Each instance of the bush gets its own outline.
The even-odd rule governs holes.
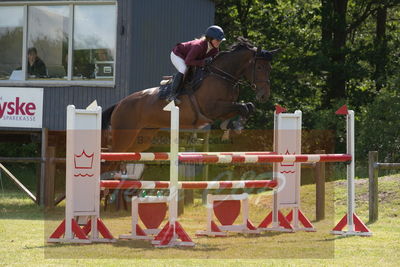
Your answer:
[[[372,103],[361,110],[360,123],[356,140],[357,152],[360,156],[360,157],[367,158],[368,151],[373,151],[375,150],[379,152],[379,162],[400,162],[400,96],[399,92],[395,90],[391,91],[386,90],[382,90]]]

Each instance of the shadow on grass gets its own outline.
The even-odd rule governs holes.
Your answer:
[[[144,250],[149,250],[154,251],[152,250],[168,249],[172,249],[170,248],[158,248],[153,246],[150,242],[151,241],[139,240],[119,240],[111,245],[115,247],[123,247],[139,249]],[[177,250],[186,251],[184,250],[206,252],[221,251],[225,249],[221,249],[220,245],[213,245],[207,244],[207,245],[196,243],[197,244],[193,247],[174,247],[173,249]]]

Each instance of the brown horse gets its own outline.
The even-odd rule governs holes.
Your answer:
[[[195,92],[180,96],[180,127],[194,129],[207,125],[218,119],[227,120],[238,115],[246,119],[254,109],[253,103],[237,103],[242,78],[249,82],[256,94],[256,99],[261,102],[266,102],[270,94],[270,80],[271,62],[274,51],[270,52],[255,47],[242,37],[229,51],[220,52],[206,68],[208,72],[201,84]],[[153,137],[160,128],[170,128],[170,113],[162,110],[167,103],[159,98],[160,86],[133,93],[122,100],[117,104],[103,112],[103,127],[111,125],[112,140],[111,151],[118,152],[140,152],[149,148]]]

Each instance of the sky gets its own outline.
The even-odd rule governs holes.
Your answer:
[[[114,5],[105,5],[101,6],[89,5],[75,5],[75,18],[74,27],[75,38],[74,43],[75,49],[87,49],[106,48],[115,49],[115,41],[116,19],[116,10]],[[67,25],[60,24],[60,21],[68,22],[69,14],[69,6],[30,6],[31,14],[39,14],[35,10],[42,14],[46,14],[49,21],[46,21],[46,17],[42,16],[35,18],[30,17],[29,22],[41,22],[39,27],[29,24],[30,34],[34,39],[36,35],[42,35],[47,33],[47,38],[52,39],[59,39],[61,36],[51,36],[55,32],[54,27],[59,27],[63,25],[62,31],[68,31]],[[0,7],[0,28],[23,26],[23,6],[16,7]]]
[[[23,22],[23,7],[19,6],[20,7],[1,7],[0,10],[0,28],[7,27],[13,27],[22,26]]]

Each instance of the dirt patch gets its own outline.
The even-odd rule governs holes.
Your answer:
[[[379,183],[398,182],[398,186],[395,186],[389,190],[386,188],[385,190],[381,188],[378,191],[378,198],[380,203],[387,203],[392,202],[400,197],[400,174],[396,174],[389,176],[379,177]],[[356,190],[356,194],[355,198],[356,202],[369,202],[369,192],[367,188],[366,192],[361,193],[357,193],[357,187],[366,187],[368,188],[369,184],[369,179],[356,179],[355,182]],[[335,181],[335,186],[342,187],[347,187],[347,180],[341,180],[339,181]],[[336,204],[341,204],[345,205],[347,203],[347,199],[336,201]]]

